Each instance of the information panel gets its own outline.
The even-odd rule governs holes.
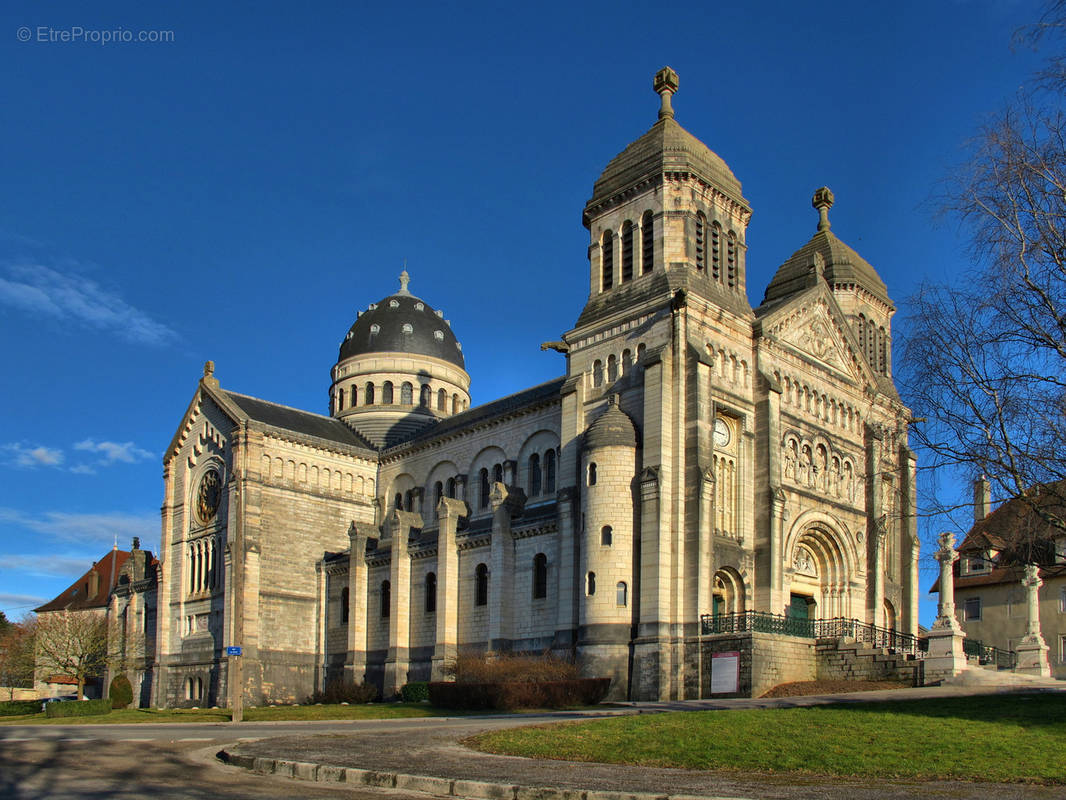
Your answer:
[[[730,651],[712,654],[711,687],[711,694],[726,693],[735,693],[739,691],[739,659],[740,653],[736,651]]]

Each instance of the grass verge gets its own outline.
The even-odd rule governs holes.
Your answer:
[[[358,705],[329,705],[254,707],[245,709],[244,720],[251,722],[276,721],[353,720],[451,716],[462,715],[466,712],[437,709],[425,704],[375,703]],[[0,717],[0,725],[22,724],[45,725],[127,724],[148,723],[197,723],[230,722],[229,709],[122,709],[101,716],[47,719],[43,713],[22,716]]]
[[[474,736],[465,743],[487,752],[541,758],[691,769],[930,780],[936,779],[1066,784],[1066,694],[1018,694],[783,709],[705,711],[635,716],[497,731]]]

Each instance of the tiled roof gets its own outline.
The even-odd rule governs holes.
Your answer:
[[[342,422],[334,418],[300,410],[229,391],[225,391],[225,395],[247,415],[249,419],[274,427],[347,445],[366,448],[371,448],[368,442]]]
[[[130,556],[130,552],[113,549],[63,592],[51,601],[35,609],[36,613],[64,610],[77,610],[106,607],[111,590],[117,583],[122,567]],[[97,575],[95,592],[91,591],[93,582],[92,577],[94,573]]]

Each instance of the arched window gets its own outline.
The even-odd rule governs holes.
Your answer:
[[[654,264],[654,229],[653,216],[651,211],[647,211],[643,214],[641,223],[642,243],[641,250],[642,254],[641,261],[641,274],[647,274],[652,272]]]
[[[607,360],[607,379],[608,383],[616,381],[618,377],[617,359],[612,353]]]
[[[502,464],[497,463],[493,467],[493,482],[503,482],[503,469]]]
[[[350,390],[350,397],[351,407],[358,407],[358,399],[359,395],[358,388],[354,383]]]
[[[695,226],[695,258],[697,271],[706,271],[706,218],[702,211],[696,213]]]
[[[588,463],[587,480],[587,485],[591,486],[596,485],[597,479],[597,466],[595,462]]]
[[[621,282],[627,282],[633,278],[633,258],[634,254],[633,227],[632,223],[628,220],[623,223],[621,235],[622,253],[621,276]]]
[[[602,527],[601,532],[601,546],[612,546],[613,542],[613,530],[611,526],[607,525]]]
[[[728,236],[727,245],[727,286],[731,289],[736,287],[737,262],[737,242],[735,233],[730,231]]]
[[[425,613],[435,613],[436,609],[436,604],[437,582],[435,573],[431,572],[426,574],[425,583]]]
[[[479,505],[481,509],[486,509],[489,505],[490,486],[489,481],[489,473],[487,468],[482,468],[479,472]]]
[[[626,582],[618,582],[616,585],[616,606],[621,607],[626,607],[628,599],[628,588]]]
[[[365,405],[373,405],[375,401],[375,388],[373,382],[366,384],[364,392],[365,401],[364,402]]]
[[[534,558],[533,563],[533,599],[544,599],[547,595],[547,560],[546,555],[542,553],[538,553]]]
[[[447,399],[447,394],[444,388],[440,388],[437,393],[437,410],[442,412],[446,411]]]
[[[614,268],[613,257],[613,235],[612,231],[608,229],[603,233],[601,241],[601,284],[604,291],[612,288],[614,280],[613,272]]]
[[[404,382],[401,387],[401,404],[406,405],[413,405],[413,385],[409,382]]]
[[[721,282],[721,227],[716,220],[711,226],[711,275],[716,281]]]
[[[556,455],[554,449],[549,449],[545,454],[544,465],[545,463],[545,491],[550,494],[555,492],[556,488]]]
[[[394,499],[394,508],[397,510],[402,510],[403,506],[403,495],[401,492],[397,492]]]
[[[456,495],[456,482],[454,477],[452,477],[447,479],[446,484],[446,495],[450,498],[455,499]]]
[[[381,582],[380,591],[380,614],[381,618],[387,618],[390,616],[391,602],[391,584],[387,579]]]
[[[593,387],[601,387],[603,383],[603,365],[601,360],[598,359],[594,361],[592,373]]]
[[[420,405],[428,408],[431,404],[431,389],[429,385],[422,385],[420,391]]]
[[[596,589],[596,577],[595,573],[591,571],[587,573],[586,580],[586,595],[591,596],[595,595]]]
[[[391,381],[387,381],[383,384],[382,391],[382,403],[386,405],[391,405],[394,401],[394,388]]]
[[[625,349],[622,354],[621,365],[621,372],[623,376],[630,373],[632,366],[632,353],[630,349]]]
[[[451,400],[452,406],[451,408],[452,414],[460,413],[460,405],[459,398],[457,394],[453,394]]]
[[[483,563],[477,565],[475,572],[475,606],[486,606],[488,599],[488,567]]]
[[[335,411],[338,412],[344,409],[345,395],[345,391],[342,387],[337,392],[336,398]]]
[[[531,497],[536,496],[541,494],[542,479],[539,454],[534,453],[529,457],[528,464],[528,478],[527,483],[528,495]]]
[[[409,489],[405,494],[404,499],[404,510],[408,512],[413,511],[414,491]]]
[[[438,506],[443,495],[443,486],[442,482],[438,481],[434,483],[434,492],[433,509],[435,514]]]
[[[346,624],[349,620],[350,592],[349,587],[344,587],[341,592],[341,622]]]
[[[878,339],[878,345],[879,349],[878,356],[878,370],[883,374],[887,375],[888,368],[887,359],[887,336],[885,328],[883,326],[879,328]]]

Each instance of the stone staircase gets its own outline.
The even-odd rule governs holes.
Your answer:
[[[912,655],[893,652],[886,648],[877,648],[855,640],[826,638],[817,640],[815,648],[817,674],[818,680],[849,680],[894,681],[913,686],[921,686],[921,661]]]

